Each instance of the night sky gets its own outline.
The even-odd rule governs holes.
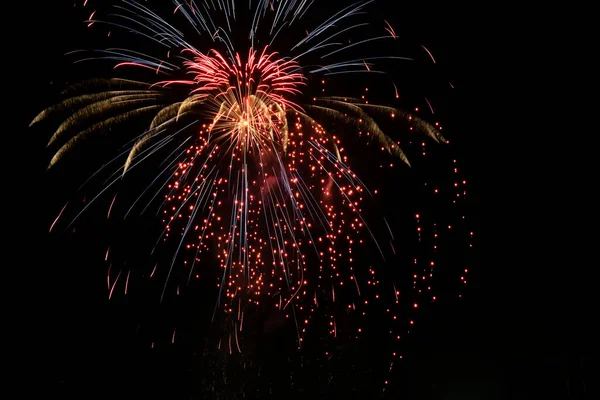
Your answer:
[[[386,7],[376,8],[373,20],[387,19],[408,42],[425,44],[436,58],[436,65],[423,68],[407,67],[405,80],[399,83],[412,102],[422,101],[418,93],[426,93],[436,108],[438,118],[469,183],[469,229],[475,232],[474,248],[469,257],[469,284],[457,291],[453,282],[448,282],[448,299],[427,307],[418,315],[418,324],[403,347],[404,360],[394,367],[393,384],[384,398],[427,399],[483,399],[586,398],[590,360],[578,331],[582,327],[577,297],[570,290],[571,277],[561,280],[549,275],[556,267],[537,237],[541,228],[536,223],[504,218],[513,204],[503,191],[511,191],[511,179],[501,173],[487,174],[489,159],[501,159],[490,139],[489,122],[482,117],[481,93],[500,90],[490,77],[495,73],[480,55],[480,22],[475,23],[467,6],[439,5],[433,2],[405,3],[392,13]],[[167,308],[150,312],[141,299],[131,306],[106,301],[105,243],[89,243],[104,239],[128,240],[140,226],[120,226],[118,235],[106,225],[80,224],[78,235],[47,235],[48,228],[73,191],[87,172],[78,172],[76,162],[53,174],[44,172],[50,155],[45,148],[48,133],[25,128],[40,110],[56,101],[66,83],[107,73],[106,68],[89,63],[73,66],[64,53],[78,48],[103,48],[103,43],[89,36],[83,22],[92,10],[63,0],[37,6],[26,23],[32,27],[23,45],[27,61],[20,72],[27,77],[19,91],[26,99],[17,126],[27,149],[27,162],[31,172],[25,177],[36,193],[24,200],[31,221],[24,225],[21,262],[28,275],[27,298],[26,346],[32,353],[23,373],[48,396],[55,395],[64,398],[88,398],[100,393],[108,398],[158,398],[171,399],[232,398],[207,395],[207,375],[189,339],[173,346],[150,350],[147,344],[151,333],[138,333],[138,320],[151,321],[157,326],[188,319],[185,329],[192,336],[203,330],[193,316],[208,311],[188,306],[170,316]],[[337,374],[337,384],[325,392],[317,387],[309,371],[285,362],[298,356],[274,351],[281,334],[263,334],[256,342],[266,364],[261,380],[276,383],[244,382],[243,370],[232,371],[232,386],[246,385],[248,398],[269,398],[249,393],[256,388],[270,387],[274,398],[318,397],[378,398],[382,384],[366,372],[362,381],[349,366],[341,363],[327,372]],[[356,364],[366,369],[360,350],[385,351],[374,341],[357,350]],[[298,378],[295,388],[282,378],[290,375],[275,365],[291,368]],[[144,248],[140,239],[131,241],[131,253]],[[152,224],[141,219],[142,229],[152,230]],[[455,90],[439,89],[450,80]],[[191,300],[203,302],[201,294]],[[449,260],[459,256],[448,253]]]

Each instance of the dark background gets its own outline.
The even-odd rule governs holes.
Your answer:
[[[463,301],[436,304],[424,315],[403,364],[397,370],[392,398],[487,398],[586,398],[590,359],[587,353],[584,295],[570,286],[578,279],[578,257],[558,257],[566,243],[552,238],[544,231],[549,224],[545,218],[535,219],[531,213],[541,205],[528,202],[525,193],[509,173],[508,149],[495,141],[519,141],[519,128],[497,137],[489,110],[499,106],[489,99],[502,90],[496,77],[503,73],[490,56],[484,28],[489,13],[454,4],[442,5],[422,2],[403,5],[394,14],[396,32],[428,47],[435,56],[440,68],[457,89],[443,106],[449,136],[459,149],[474,198],[472,205],[478,223],[479,253],[476,277],[465,291]],[[86,40],[83,20],[92,10],[75,9],[72,3],[35,5],[29,16],[27,33],[16,40],[23,40],[24,58],[17,72],[23,76],[16,96],[24,100],[22,123],[17,125],[27,147],[26,164],[33,170],[21,208],[33,219],[23,226],[26,240],[19,262],[28,273],[27,296],[16,302],[26,308],[26,349],[32,349],[22,370],[48,394],[62,394],[68,397],[87,397],[99,392],[119,396],[138,397],[185,398],[190,396],[187,378],[179,374],[177,366],[190,362],[186,354],[167,354],[152,356],[119,339],[123,321],[114,322],[111,318],[125,318],[116,311],[93,302],[97,275],[87,272],[84,265],[79,275],[74,266],[84,258],[64,255],[49,245],[45,232],[57,209],[56,193],[43,193],[60,189],[43,184],[45,163],[44,140],[30,137],[25,127],[38,111],[54,101],[59,90],[50,84],[71,74],[63,53],[81,46]],[[94,76],[93,66],[77,70],[81,77]],[[23,388],[24,392],[37,389],[31,385]],[[49,197],[56,203],[44,206]],[[86,254],[91,259],[103,254]]]

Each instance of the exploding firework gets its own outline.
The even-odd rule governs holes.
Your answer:
[[[86,203],[68,227],[110,187],[127,178],[140,165],[158,165],[156,178],[142,190],[122,216],[145,210],[158,199],[164,228],[156,244],[173,240],[176,249],[168,263],[155,268],[163,268],[162,298],[214,267],[219,269],[215,283],[218,289],[213,316],[224,321],[218,345],[230,353],[243,350],[240,338],[246,314],[266,303],[294,322],[298,346],[302,344],[316,309],[324,310],[328,333],[335,338],[342,332],[337,317],[367,306],[370,301],[361,297],[361,285],[377,286],[381,283],[373,266],[356,265],[356,247],[368,241],[383,256],[380,245],[364,214],[365,203],[374,195],[354,172],[344,150],[354,135],[410,165],[398,139],[385,134],[380,121],[408,126],[409,130],[437,143],[446,143],[437,126],[393,106],[372,104],[362,98],[338,96],[311,96],[325,77],[349,74],[384,74],[374,69],[377,61],[410,59],[396,56],[348,58],[349,50],[363,49],[374,41],[396,40],[397,36],[390,23],[381,21],[381,36],[360,37],[367,24],[358,20],[371,1],[360,1],[339,10],[308,31],[303,28],[302,22],[313,1],[173,1],[172,24],[143,2],[123,0],[103,20],[95,10],[87,20],[88,26],[106,26],[112,30],[124,29],[151,43],[157,55],[117,47],[95,52],[89,59],[109,59],[116,68],[139,68],[161,78],[150,82],[122,79],[99,79],[75,85],[65,91],[66,99],[36,116],[32,125],[67,114],[48,142],[57,148],[48,167],[52,168],[84,150],[84,144],[103,136],[112,141],[119,127],[144,118],[149,127],[124,146],[124,150],[99,170],[121,163],[99,194]],[[112,277],[109,269],[108,286],[111,297],[118,282],[127,294],[130,274],[122,271]],[[392,285],[396,304],[400,292]],[[183,21],[191,34],[178,27]],[[109,215],[117,198],[111,199]],[[292,44],[288,39],[300,35]]]

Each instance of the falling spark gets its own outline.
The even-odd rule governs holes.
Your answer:
[[[387,26],[386,28],[385,28],[388,33],[390,33],[391,37],[395,39],[399,38],[398,37],[395,32],[391,25],[389,24],[387,20],[384,20],[384,21]]]
[[[427,103],[432,114],[436,114],[434,112],[434,110],[429,100],[426,97],[424,98]]]
[[[109,207],[107,215],[107,219],[111,218],[110,217],[111,211],[117,196],[117,194],[114,195],[116,196],[114,196],[112,201]]]
[[[117,282],[118,282],[120,276],[122,271],[119,271],[118,275],[117,276],[110,289],[109,296],[108,295],[109,300],[111,299],[112,295],[113,292]]]
[[[436,62],[431,52],[423,45],[421,45],[421,46],[428,54],[432,60],[435,65]]]
[[[90,21],[88,25],[86,26],[88,27],[90,27],[96,22],[92,20],[93,17],[96,12],[97,11],[93,11],[90,15],[88,19]]]
[[[62,214],[66,207],[67,207],[68,203],[68,201],[63,207],[56,218],[55,219],[51,225],[49,229],[49,232],[52,232],[52,230]]]
[[[129,277],[131,270],[129,270],[127,274],[125,286],[124,294],[127,295],[128,285],[129,281]]]

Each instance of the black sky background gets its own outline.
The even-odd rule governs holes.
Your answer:
[[[565,279],[554,278],[555,270],[572,271],[569,266],[578,260],[553,259],[547,242],[540,240],[542,226],[516,217],[500,226],[503,216],[528,202],[510,203],[519,193],[511,194],[512,178],[502,173],[488,174],[486,159],[503,160],[485,128],[494,123],[484,117],[481,93],[499,91],[493,76],[499,73],[481,54],[481,21],[474,21],[469,7],[421,2],[402,6],[404,32],[411,32],[412,39],[428,45],[459,94],[450,99],[447,112],[450,128],[459,143],[480,218],[478,279],[465,291],[465,300],[460,303],[439,304],[431,309],[415,336],[412,350],[402,369],[403,381],[398,394],[406,398],[508,398],[513,399],[546,398],[584,398],[589,382],[589,363],[580,298],[569,286],[576,278],[567,272],[559,274]],[[43,244],[49,216],[33,209],[31,222],[25,225],[27,248],[18,251],[24,267],[30,274],[30,292],[23,301],[29,313],[25,338],[32,355],[22,370],[47,393],[84,398],[97,392],[112,393],[111,385],[115,386],[113,397],[119,398],[119,392],[136,393],[138,384],[144,384],[144,377],[130,378],[145,367],[144,362],[169,370],[161,363],[178,361],[167,357],[161,360],[116,359],[117,332],[83,332],[74,321],[81,308],[82,330],[88,328],[93,309],[86,310],[85,284],[93,284],[95,277],[84,272],[70,282],[59,281],[53,271],[61,267],[60,258]],[[36,6],[27,25],[32,26],[23,45],[28,60],[20,71],[25,78],[17,96],[24,93],[28,104],[20,110],[18,129],[31,150],[28,161],[36,180],[44,177],[45,155],[42,140],[28,138],[27,123],[43,108],[52,102],[60,89],[48,84],[65,74],[64,52],[81,47],[84,13],[74,10],[71,2],[45,3]],[[164,382],[156,382],[157,377],[148,378],[150,385],[141,391],[147,396],[160,390],[170,394],[158,398],[178,398],[173,393],[182,391],[174,376],[163,374]],[[24,201],[28,209],[45,200],[42,192]],[[56,288],[66,289],[69,282],[83,285],[71,293],[57,293]],[[91,76],[94,69],[85,69],[81,76]],[[101,318],[110,321],[110,315],[105,311]],[[33,182],[34,187],[48,187]]]

